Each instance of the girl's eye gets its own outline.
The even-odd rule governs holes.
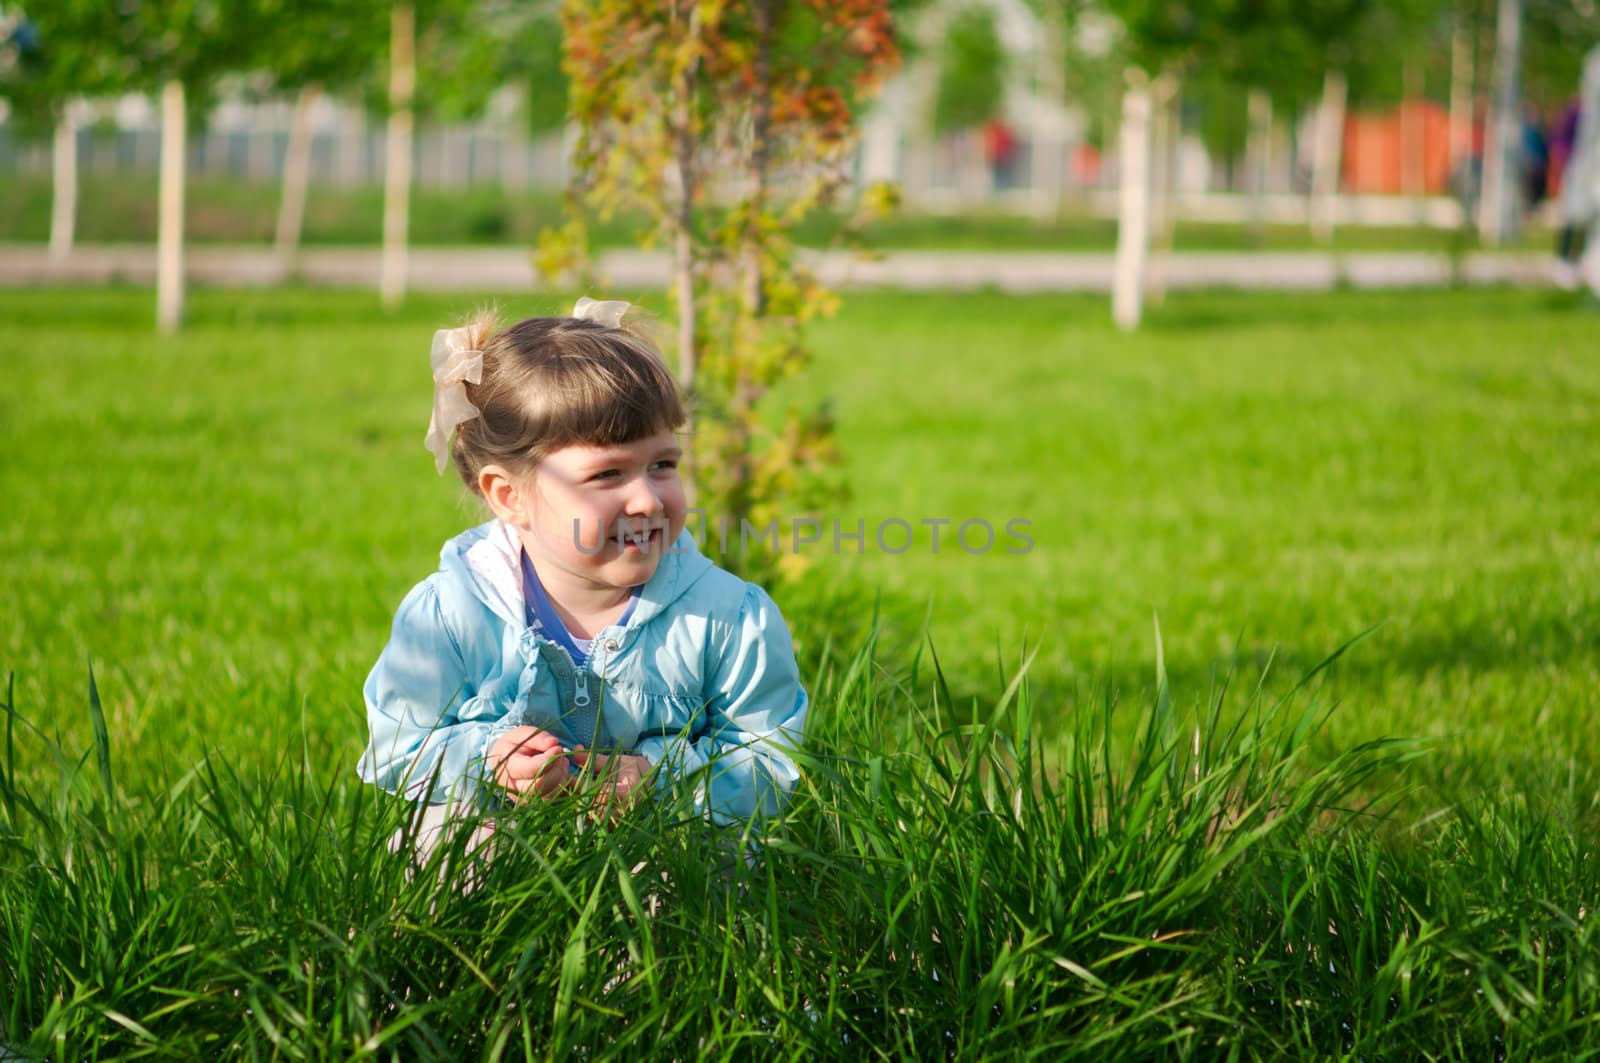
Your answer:
[[[620,475],[620,471],[615,469],[608,469],[593,474],[589,479],[592,481],[598,481],[612,479]]]
[[[677,459],[663,459],[654,463],[652,467],[658,470],[669,470],[676,469],[679,463]]]

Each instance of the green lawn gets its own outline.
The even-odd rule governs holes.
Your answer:
[[[157,338],[150,292],[113,289],[0,293],[8,373],[0,391],[0,660],[17,714],[0,778],[0,987],[0,1035],[58,1058],[122,1055],[344,1055],[489,1056],[494,1051],[638,1053],[637,1030],[678,1054],[1005,1054],[1020,1044],[1061,1058],[1331,1055],[1564,1058],[1597,1048],[1600,720],[1600,387],[1595,308],[1574,297],[1507,291],[1172,296],[1137,336],[1114,331],[1103,299],[863,293],[814,331],[815,372],[783,399],[832,402],[850,489],[800,585],[777,587],[812,682],[818,745],[849,757],[811,774],[800,817],[751,870],[706,884],[707,838],[669,825],[570,836],[571,818],[526,816],[531,846],[491,870],[491,888],[457,904],[431,875],[407,880],[380,850],[387,824],[351,783],[365,732],[359,690],[399,598],[478,511],[424,452],[427,338],[476,301],[418,298],[392,317],[359,292],[196,293],[183,335]],[[1299,733],[1247,722],[1279,699],[1329,718]],[[996,549],[969,555],[948,537],[970,519],[1002,530]],[[1376,628],[1303,693],[1294,682],[1351,637]],[[878,549],[872,530],[896,519],[916,532],[903,554]],[[1036,648],[1021,701],[992,716],[1008,680]],[[833,551],[833,522],[868,528],[865,552]],[[1389,819],[1345,817],[1351,802],[1398,795]],[[97,754],[87,689],[92,662],[108,731]],[[1161,708],[1152,617],[1158,617],[1174,715]],[[1004,553],[1010,520],[1026,520],[1031,550]],[[873,667],[857,656],[876,609],[880,639]],[[957,702],[954,715],[929,670],[930,642]],[[629,897],[665,895],[668,915],[651,920]],[[1418,746],[1352,748],[1383,736],[1437,739]],[[995,718],[1002,734],[941,730]],[[566,307],[505,301],[513,315]],[[948,519],[937,553],[924,520]],[[637,861],[672,870],[658,887]]]
[[[1491,750],[1536,724],[1550,752],[1597,748],[1591,693],[1600,681],[1600,506],[1600,374],[1591,358],[1595,315],[1577,302],[1521,292],[1174,299],[1135,337],[1113,331],[1099,299],[860,295],[814,333],[818,364],[800,398],[831,397],[852,496],[823,517],[826,535],[802,551],[814,561],[810,591],[879,594],[904,633],[928,614],[930,636],[961,691],[992,692],[997,654],[1011,667],[1026,643],[1040,651],[1033,679],[1047,692],[1102,675],[1147,685],[1153,675],[1152,615],[1160,616],[1168,667],[1181,688],[1202,687],[1216,669],[1254,674],[1270,654],[1286,678],[1371,626],[1380,627],[1338,673],[1349,705],[1334,724],[1342,736],[1463,734]],[[471,306],[472,299],[416,300],[404,315],[386,318],[362,294],[199,294],[191,327],[175,341],[153,336],[142,292],[0,294],[19,369],[1,394],[7,443],[0,488],[11,513],[0,539],[9,596],[0,641],[24,707],[78,702],[86,656],[121,674],[113,707],[118,725],[181,742],[173,716],[202,722],[218,703],[256,705],[290,685],[310,698],[306,721],[314,733],[345,742],[359,725],[358,683],[401,593],[432,565],[440,541],[479,516],[456,484],[431,477],[416,425],[426,420],[425,344],[430,328]],[[222,738],[254,752],[302,721],[253,710]],[[971,519],[996,528],[996,546],[977,556],[954,545],[955,526]],[[895,518],[914,528],[909,550],[886,554],[873,533]],[[1025,519],[1033,548],[1018,556],[1005,524]],[[831,532],[867,528],[865,554]],[[948,519],[936,553],[927,520]],[[884,527],[890,550],[905,532]],[[821,641],[802,618],[801,640]]]
[[[1115,219],[1091,217],[1079,202],[1066,204],[1060,218],[1051,221],[999,211],[945,216],[904,212],[878,220],[862,230],[868,245],[891,250],[945,250],[1110,251],[1116,243]],[[564,216],[560,195],[551,189],[512,193],[491,186],[451,191],[418,187],[412,191],[410,238],[420,244],[533,246],[543,228],[559,224]],[[186,235],[193,242],[271,242],[275,231],[279,187],[199,176],[187,188]],[[89,175],[81,183],[77,238],[84,242],[151,242],[155,239],[157,193],[154,177]],[[380,186],[345,187],[321,186],[309,191],[303,239],[309,244],[372,244],[382,239],[382,190]],[[1186,222],[1176,228],[1175,248],[1196,251],[1300,251],[1321,249],[1304,225],[1271,224],[1256,232],[1237,224]],[[0,242],[48,240],[51,188],[48,176],[0,174],[0,199],[13,206],[0,216]],[[1415,226],[1347,227],[1336,229],[1331,249],[1345,251],[1418,251],[1447,253],[1471,248],[1471,240],[1455,232]],[[638,218],[595,222],[592,236],[599,246],[635,246]],[[802,244],[824,245],[834,237],[843,219],[816,213],[796,233]],[[1533,227],[1517,242],[1516,249],[1547,251],[1553,246],[1549,232]]]
[[[963,299],[858,298],[817,336],[821,360],[814,387],[835,394],[856,511],[869,517],[1030,518],[1036,547],[1024,557],[918,550],[839,564],[921,606],[933,600],[933,632],[948,658],[972,662],[1028,638],[1040,644],[1040,682],[1130,668],[1148,682],[1152,613],[1160,615],[1169,667],[1183,687],[1203,686],[1216,668],[1253,673],[1269,654],[1291,676],[1360,631],[1383,625],[1339,672],[1348,705],[1336,724],[1343,736],[1462,733],[1487,749],[1578,752],[1596,747],[1592,708],[1600,680],[1600,509],[1600,369],[1594,361],[1596,313],[1578,303],[1533,293],[1404,293],[1296,298],[1195,297],[1173,301],[1136,337],[1116,333],[1101,300],[980,296]],[[1530,726],[1545,740],[1525,744]]]

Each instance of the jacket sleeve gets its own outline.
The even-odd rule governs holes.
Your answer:
[[[800,776],[792,753],[801,745],[808,701],[800,682],[790,633],[775,604],[762,589],[749,584],[735,625],[709,648],[717,657],[708,663],[705,714],[694,734],[643,739],[637,749],[658,771],[658,787],[691,786],[695,810],[720,824],[741,823],[777,813],[787,802]]]
[[[415,587],[397,611],[389,641],[367,679],[364,690],[370,738],[357,770],[364,780],[419,802],[435,803],[464,799],[485,785],[485,755],[496,739],[516,722],[505,706],[477,694],[477,679],[470,672],[459,641],[448,626],[432,579]]]

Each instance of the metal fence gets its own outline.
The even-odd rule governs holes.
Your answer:
[[[907,201],[932,207],[977,201],[1021,206],[1026,200],[1102,186],[1103,180],[1075,181],[1068,154],[1076,147],[1075,139],[1054,135],[1048,149],[1061,157],[1053,169],[1041,170],[1032,162],[1041,149],[1026,129],[1019,130],[1014,163],[1008,174],[989,174],[976,137],[955,136],[933,141],[914,135],[903,121],[876,122],[864,135],[874,142],[851,162],[850,171],[857,180],[897,180]],[[494,185],[520,189],[561,187],[566,181],[567,140],[561,133],[534,138],[517,134],[514,121],[502,116],[474,122],[420,127],[414,145],[414,180],[423,187],[454,188]],[[188,138],[188,172],[247,182],[272,183],[281,179],[293,117],[293,105],[284,101],[245,102],[225,99],[214,111],[205,129]],[[158,113],[141,96],[80,106],[83,113],[77,135],[79,173],[87,175],[122,174],[154,175],[158,170],[160,126]],[[382,183],[385,158],[384,123],[341,101],[324,99],[313,109],[309,179],[317,185],[355,186]],[[52,166],[49,137],[28,139],[0,120],[0,172],[47,174]],[[864,154],[873,154],[877,162],[863,167]]]
[[[493,184],[519,188],[561,186],[566,178],[562,138],[558,135],[531,140],[515,137],[502,130],[469,126],[446,126],[421,129],[414,143],[414,180],[423,187],[456,188]],[[188,139],[188,169],[191,174],[265,183],[281,180],[289,136],[288,129],[265,124],[255,128],[210,128]],[[309,178],[313,183],[346,186],[382,183],[386,137],[380,124],[353,120],[343,128],[319,129],[312,135]],[[102,122],[76,131],[80,174],[155,174],[158,170],[160,131],[157,123],[125,127]],[[50,140],[24,139],[10,126],[0,125],[0,171],[47,174],[51,166]]]

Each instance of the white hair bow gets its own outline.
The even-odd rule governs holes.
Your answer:
[[[442,474],[448,460],[450,434],[457,426],[478,416],[481,411],[467,399],[464,381],[479,385],[482,376],[483,352],[472,347],[472,330],[466,327],[436,330],[432,343],[430,360],[434,381],[434,400],[424,446],[435,456],[437,471]]]
[[[623,317],[631,307],[630,302],[619,300],[597,300],[584,296],[577,300],[572,315],[575,319],[593,321],[609,328],[620,328]]]

